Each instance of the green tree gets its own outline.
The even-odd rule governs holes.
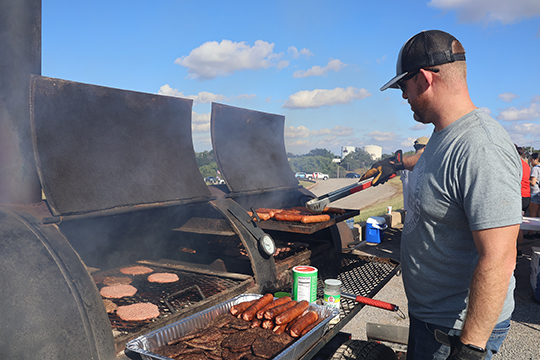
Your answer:
[[[304,156],[319,156],[331,158],[334,158],[335,156],[332,152],[326,149],[316,148],[317,149],[313,149],[307,154]]]
[[[375,162],[372,158],[370,154],[361,148],[356,148],[354,152],[351,152],[342,160],[340,165],[345,169],[349,171],[352,171],[356,169],[363,168],[370,168],[373,163]]]
[[[216,163],[214,152],[213,150],[209,151],[205,151],[197,153],[196,154],[196,160],[199,167],[213,163]]]
[[[333,157],[332,158],[321,156],[309,156],[305,155],[300,157],[295,158],[291,158],[289,161],[291,168],[295,173],[300,171],[308,173],[319,172],[325,173],[332,177],[336,177],[337,168],[337,164],[332,161]]]

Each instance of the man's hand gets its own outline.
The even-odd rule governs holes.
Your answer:
[[[485,349],[476,348],[472,346],[463,344],[461,341],[459,336],[450,336],[438,329],[435,329],[435,336],[436,340],[445,345],[450,346],[451,350],[450,354],[446,360],[484,360],[487,354]]]
[[[376,186],[384,183],[393,175],[398,171],[404,169],[403,160],[402,150],[397,150],[394,157],[393,157],[382,160],[373,164],[372,168],[365,173],[360,180],[361,181],[371,177],[375,177],[372,182],[372,186]]]

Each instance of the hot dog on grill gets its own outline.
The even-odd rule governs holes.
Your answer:
[[[313,223],[329,221],[330,219],[330,215],[324,214],[322,215],[311,215],[303,216],[300,221],[303,223]]]
[[[259,213],[257,210],[257,214],[262,222],[268,220],[273,217],[273,213]],[[251,212],[248,212],[248,214],[252,217],[255,215]]]
[[[290,329],[290,335],[294,337],[300,337],[302,333],[302,331],[310,325],[314,323],[318,320],[319,316],[316,312],[311,310],[294,322]]]
[[[233,316],[236,316],[242,313],[248,308],[256,301],[254,300],[250,301],[246,301],[235,305],[231,307],[230,312]]]
[[[265,312],[264,317],[265,319],[270,320],[274,319],[276,316],[282,313],[295,306],[298,303],[295,301],[290,301],[286,303],[275,307]]]
[[[288,323],[303,313],[309,306],[309,302],[305,300],[299,301],[296,305],[280,314],[275,317],[275,324],[278,325],[284,324]]]
[[[288,296],[284,296],[286,297],[279,298],[273,301],[265,306],[256,313],[257,320],[258,319],[263,319],[264,315],[264,313],[268,310],[291,301],[292,299]]]
[[[250,307],[246,309],[242,315],[242,318],[247,321],[252,321],[255,316],[257,311],[258,311],[273,300],[273,294],[268,293],[254,302]]]
[[[275,214],[274,218],[277,220],[282,221],[298,222],[302,220],[303,215],[291,214]]]

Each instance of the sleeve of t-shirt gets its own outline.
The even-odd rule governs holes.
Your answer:
[[[531,177],[534,177],[538,179],[540,176],[540,167],[538,166],[534,166],[532,169],[531,173]]]
[[[467,215],[471,231],[500,227],[518,224],[522,222],[521,207],[521,180],[522,170],[521,163],[517,155],[493,142],[475,150],[473,155],[467,157],[463,162],[459,177],[462,191],[462,205]]]

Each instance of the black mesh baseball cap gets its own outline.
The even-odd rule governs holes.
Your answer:
[[[454,54],[452,50],[452,43],[457,39],[453,36],[445,32],[437,30],[430,30],[421,32],[411,38],[404,44],[399,53],[396,70],[396,76],[379,89],[383,91],[389,88],[398,88],[398,82],[411,73],[422,68],[450,63],[456,61],[465,61],[465,53],[458,53]]]

